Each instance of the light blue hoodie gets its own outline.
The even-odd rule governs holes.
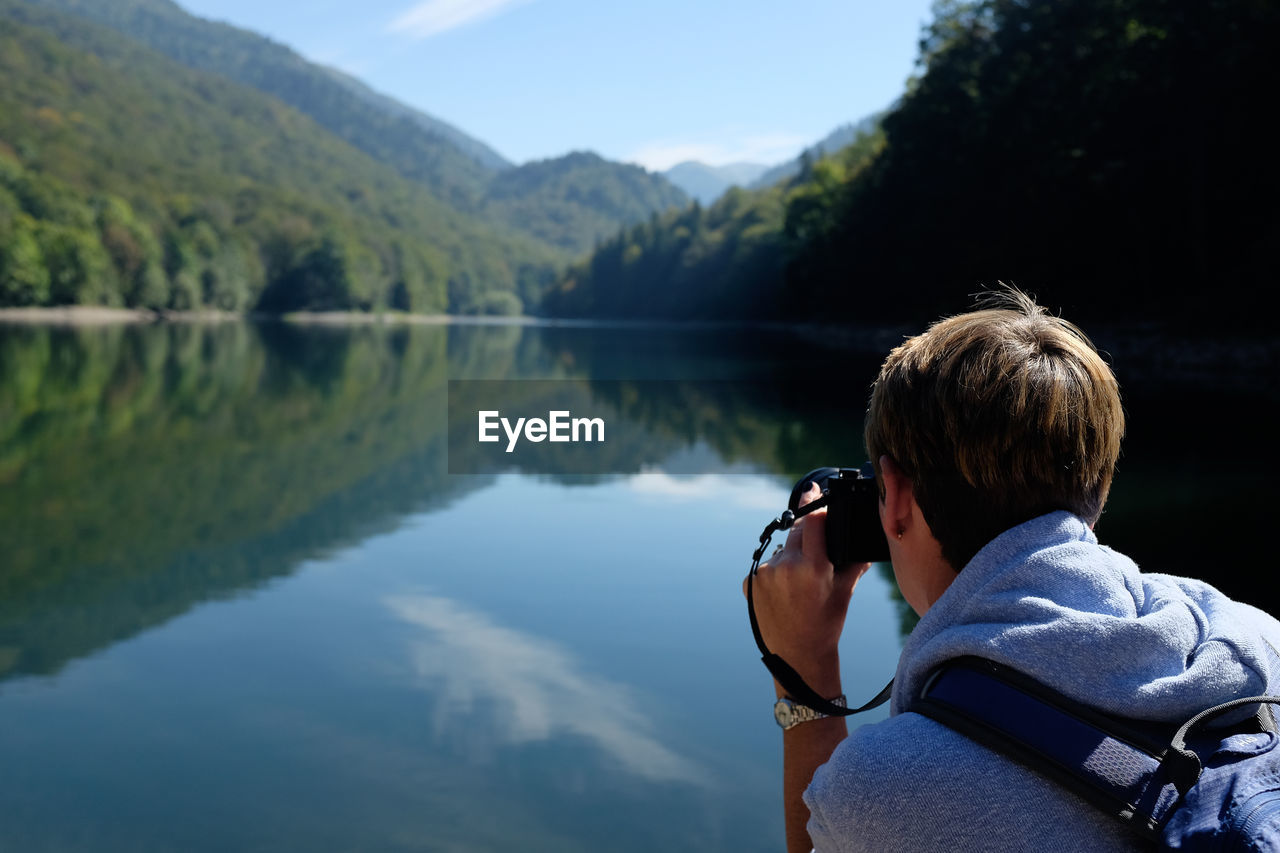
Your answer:
[[[905,711],[935,665],[957,656],[978,655],[1019,669],[1069,697],[1111,713],[1139,719],[1183,722],[1199,711],[1235,697],[1280,692],[1280,672],[1270,672],[1264,643],[1280,648],[1280,623],[1260,610],[1234,601],[1200,581],[1141,572],[1130,559],[1100,544],[1082,519],[1057,511],[1008,530],[983,548],[915,627],[900,656],[888,721],[855,729],[816,774],[804,797],[811,813],[809,829],[816,851],[992,851],[1007,850],[1102,851],[1144,849],[1125,828],[1055,783],[980,746],[932,720]]]

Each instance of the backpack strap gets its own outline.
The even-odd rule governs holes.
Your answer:
[[[1201,712],[1190,719],[1177,730],[1164,757],[1164,765],[1181,795],[1185,795],[1198,780],[1203,769],[1203,763],[1199,754],[1187,744],[1193,730],[1212,719],[1239,708],[1256,705],[1258,730],[1276,732],[1277,728],[1273,712],[1268,706],[1280,704],[1280,696],[1259,695],[1232,700],[1212,707]],[[1263,638],[1262,642],[1272,678],[1280,676],[1280,655],[1267,639]]]
[[[946,662],[931,674],[910,710],[923,714],[1051,778],[1119,820],[1144,837],[1155,841],[1182,797],[1169,774],[1161,769],[1161,761],[1175,729],[1155,726],[1145,730],[1127,721],[1115,719],[1071,700],[1015,670],[981,658],[967,657]]]

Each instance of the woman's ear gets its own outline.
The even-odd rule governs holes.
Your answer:
[[[913,497],[912,482],[892,458],[887,455],[883,455],[877,460],[883,486],[883,498],[881,504],[881,520],[886,536],[890,539],[901,539],[911,522]]]

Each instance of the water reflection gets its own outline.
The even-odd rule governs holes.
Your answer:
[[[411,512],[443,506],[493,480],[447,476],[446,452],[466,454],[473,424],[448,423],[447,379],[558,379],[558,383],[524,383],[521,394],[552,386],[559,397],[605,404],[639,427],[607,467],[620,470],[640,458],[685,459],[697,470],[758,471],[785,481],[817,464],[860,460],[861,407],[881,354],[873,346],[842,352],[786,336],[494,326],[313,328],[228,323],[62,329],[0,326],[0,677],[56,672],[65,662],[173,618],[200,601],[243,593],[293,571],[300,562],[393,526]],[[1222,538],[1215,529],[1262,529],[1268,474],[1277,457],[1266,419],[1228,414],[1273,403],[1271,386],[1240,385],[1230,391],[1150,379],[1125,385],[1124,364],[1119,364],[1131,431],[1101,535],[1151,569],[1210,576],[1236,594],[1266,606],[1240,567],[1256,557],[1248,537]],[[631,488],[668,499],[719,500],[714,479],[674,479],[652,471],[632,480]],[[1231,447],[1243,465],[1188,465],[1192,447]],[[628,392],[628,383],[654,378],[683,380],[662,383],[663,399]],[[1192,399],[1220,415],[1199,420],[1186,417]],[[595,479],[569,475],[562,482],[589,486]],[[762,505],[742,508],[766,517],[777,510]],[[579,470],[590,471],[602,460],[584,457]],[[1163,533],[1173,527],[1183,532],[1175,542]]]
[[[485,486],[485,480],[451,480],[443,471],[443,385],[446,368],[443,334],[413,335],[365,330],[304,334],[239,324],[81,329],[0,329],[0,592],[0,676],[55,672],[68,660],[171,618],[202,600],[240,593],[293,570],[302,559],[368,536],[410,512]]]
[[[489,617],[445,598],[419,595],[389,598],[385,605],[400,619],[420,629],[421,636],[411,642],[412,665],[423,687],[435,696],[434,726],[439,734],[468,741],[481,750],[491,750],[494,744],[521,744],[570,735],[590,741],[631,773],[652,781],[708,784],[706,772],[665,746],[653,734],[653,725],[639,709],[639,700],[633,689],[584,672],[571,653],[555,643],[496,624]]]
[[[442,846],[505,849],[771,849],[777,845],[776,733],[767,717],[768,684],[751,644],[737,585],[762,525],[779,510],[793,478],[818,464],[860,462],[862,403],[886,342],[846,351],[784,335],[517,327],[317,328],[229,323],[204,326],[0,328],[0,764],[0,801],[26,804],[0,818],[0,848],[88,849],[400,848]],[[1131,431],[1100,535],[1153,569],[1206,575],[1265,608],[1250,531],[1266,529],[1274,464],[1271,386],[1134,381],[1118,365]],[[628,478],[448,476],[450,379],[554,379],[571,400],[603,403],[640,426],[628,451],[656,454],[665,464]],[[860,585],[851,617],[846,673],[851,694],[879,689],[913,620],[881,570]],[[411,685],[373,675],[384,660],[409,660]],[[1187,464],[1200,448],[1231,449],[1231,464]],[[667,379],[660,402],[633,394],[628,382]],[[168,822],[136,804],[162,801]],[[423,726],[423,697],[434,714]]]
[[[0,677],[56,672],[69,660],[161,623],[210,598],[240,594],[293,571],[300,562],[394,525],[411,512],[439,506],[492,481],[475,477],[448,477],[444,460],[446,436],[469,432],[447,422],[445,396],[447,377],[561,378],[555,387],[582,400],[593,399],[592,376],[616,369],[607,357],[590,358],[595,336],[517,327],[397,328],[322,328],[229,323],[88,328],[0,327]],[[724,384],[671,383],[672,405],[626,411],[625,401],[610,400],[645,427],[609,451],[643,458],[700,455],[700,464],[774,471],[806,465],[814,453],[824,455],[820,429],[794,430],[795,416],[777,417],[778,401],[766,382],[755,401],[739,382],[727,398]],[[689,351],[682,355],[667,336],[660,348],[631,348],[631,367],[641,376],[672,368],[676,374],[721,379],[742,369],[703,336],[683,339]],[[586,458],[584,472],[600,462]]]

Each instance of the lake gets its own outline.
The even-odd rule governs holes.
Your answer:
[[[480,325],[326,327],[227,322],[66,328],[0,325],[0,850],[36,851],[287,850],[778,850],[782,844],[780,735],[771,717],[772,689],[750,637],[740,585],[761,527],[784,507],[792,480],[818,464],[859,464],[867,387],[899,331],[839,335],[756,330]],[[1117,335],[1111,348],[1131,427],[1100,537],[1152,569],[1209,576],[1232,593],[1274,610],[1257,587],[1275,480],[1273,348],[1153,349]],[[449,400],[481,381],[501,380],[527,403],[602,407],[627,439],[552,461],[472,455],[474,423]],[[884,686],[912,622],[886,565],[859,582],[842,645],[845,689],[858,704]]]

